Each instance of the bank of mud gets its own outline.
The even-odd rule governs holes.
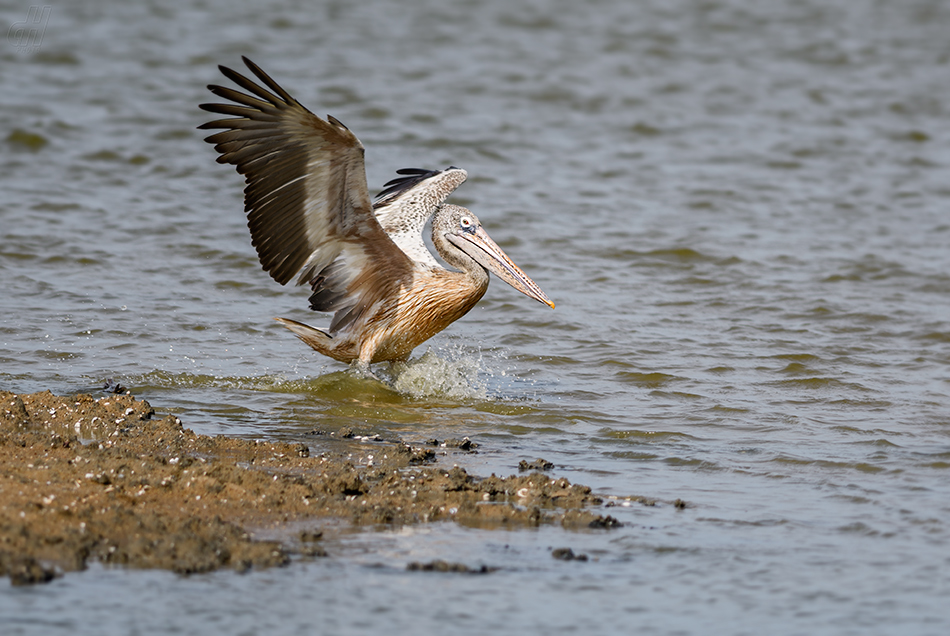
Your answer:
[[[451,455],[438,457],[434,446],[381,441],[326,444],[318,435],[312,444],[257,441],[199,435],[185,428],[175,416],[158,417],[148,403],[126,394],[55,396],[48,392],[24,395],[0,391],[0,572],[16,584],[44,582],[63,572],[81,570],[90,561],[144,568],[162,568],[181,573],[204,572],[228,566],[239,570],[287,564],[295,555],[314,557],[326,555],[319,541],[326,520],[344,520],[356,525],[396,525],[449,520],[475,526],[560,524],[569,528],[609,527],[617,523],[598,511],[602,501],[587,488],[537,472],[508,477],[475,478],[453,464]]]

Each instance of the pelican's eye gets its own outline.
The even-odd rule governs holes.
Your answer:
[[[460,222],[459,220],[460,226],[463,230],[469,230],[473,225],[472,220],[468,217],[461,217]]]

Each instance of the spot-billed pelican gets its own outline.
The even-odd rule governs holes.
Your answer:
[[[222,65],[219,70],[247,93],[214,84],[208,87],[214,95],[234,103],[200,104],[203,110],[231,117],[202,124],[201,129],[224,129],[206,138],[220,155],[216,161],[231,164],[246,178],[245,207],[252,241],[264,270],[282,286],[292,280],[311,286],[310,309],[334,313],[328,329],[315,328],[287,318],[275,318],[320,354],[357,366],[368,374],[370,363],[407,360],[414,348],[466,314],[486,294],[490,271],[519,291],[553,308],[554,304],[488,235],[475,215],[465,208],[443,202],[468,177],[465,170],[453,167],[440,171],[405,169],[396,172],[402,176],[387,183],[374,204],[367,189],[362,144],[350,130],[330,115],[326,121],[310,112],[245,56],[242,60],[264,86]],[[432,217],[432,241],[443,260],[460,271],[442,268],[424,244],[421,231]]]

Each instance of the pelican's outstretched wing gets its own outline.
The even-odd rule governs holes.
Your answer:
[[[208,86],[212,93],[234,104],[200,104],[205,111],[232,116],[203,124],[200,129],[224,129],[206,138],[220,154],[217,162],[234,164],[238,172],[246,176],[245,207],[252,239],[263,267],[281,285],[298,275],[298,284],[308,283],[312,286],[311,309],[335,313],[329,333],[345,328],[383,298],[395,296],[399,286],[411,278],[413,263],[386,234],[375,216],[366,183],[362,144],[343,124],[330,116],[326,122],[307,110],[249,59],[243,56],[244,63],[267,88],[222,65],[219,70],[247,93],[215,85]]]
[[[468,176],[465,170],[453,166],[443,171],[432,171],[415,168],[400,169],[396,173],[403,176],[387,182],[374,203],[374,211],[380,224],[397,246],[415,262],[435,267],[441,267],[424,244],[422,235],[426,222],[431,218],[435,211]]]

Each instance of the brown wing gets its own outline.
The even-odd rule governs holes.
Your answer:
[[[217,162],[234,164],[238,172],[246,176],[245,205],[252,241],[263,267],[279,284],[286,284],[299,273],[298,284],[311,283],[311,309],[336,312],[330,328],[332,332],[344,328],[381,299],[393,295],[413,269],[411,261],[386,234],[375,217],[366,184],[362,143],[342,124],[330,116],[326,122],[309,111],[245,56],[244,63],[267,88],[228,68],[219,67],[223,74],[248,93],[215,85],[207,87],[216,95],[234,104],[200,104],[203,110],[234,117],[205,123],[200,129],[225,129],[206,138],[220,154]]]

